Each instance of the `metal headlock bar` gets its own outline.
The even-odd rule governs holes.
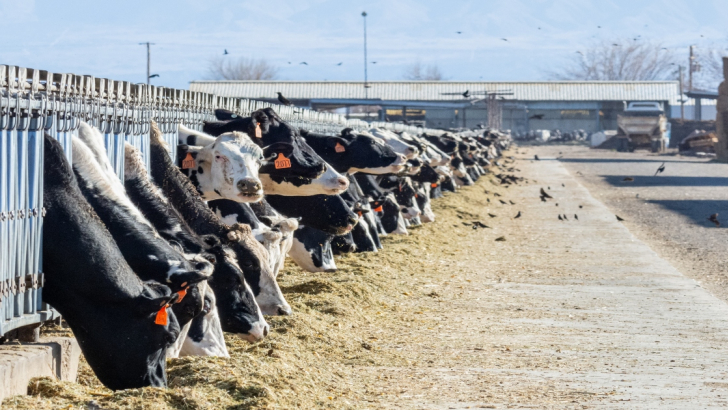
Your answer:
[[[383,122],[369,123],[340,115],[246,99],[222,97],[213,94],[139,84],[70,73],[60,73],[0,64],[0,336],[13,329],[55,318],[59,314],[42,302],[43,275],[42,271],[43,185],[43,135],[46,131],[61,143],[70,163],[72,137],[77,135],[80,122],[85,121],[102,131],[109,159],[119,177],[123,179],[124,143],[129,142],[141,150],[148,167],[150,120],[156,121],[168,143],[171,157],[176,159],[177,129],[180,124],[201,131],[204,121],[214,120],[214,110],[220,108],[230,110],[241,116],[248,116],[255,110],[271,107],[291,125],[319,133],[333,135],[348,127],[360,132],[375,127],[418,134],[424,132],[439,133],[443,131]]]

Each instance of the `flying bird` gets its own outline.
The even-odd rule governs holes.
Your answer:
[[[288,64],[292,64],[293,63],[289,61]]]
[[[225,48],[224,51],[223,55],[228,55],[229,54],[227,50]]]
[[[508,39],[506,38],[501,38],[502,41],[506,41],[507,43]]]
[[[463,97],[467,98],[471,97],[470,96],[469,90],[466,90],[462,95]]]
[[[621,181],[626,182],[633,182],[634,180],[634,178],[632,177],[626,177]]]
[[[535,119],[540,120],[544,119],[545,114],[536,114],[531,116],[530,115],[529,119]]]
[[[617,215],[615,215],[617,220],[620,221],[624,221],[624,219]]]
[[[618,46],[616,47],[621,46],[619,44],[615,43],[613,43],[612,46]]]
[[[340,66],[344,63],[342,62],[341,62],[336,65],[339,66]]]
[[[662,163],[662,164],[657,170],[654,176],[658,175],[660,173],[664,172],[665,168],[665,162]]]
[[[373,61],[372,64],[377,64],[377,62],[375,61]]]
[[[161,76],[158,74],[152,74],[148,77],[151,79],[152,78],[156,78]]]
[[[307,62],[303,61],[305,62],[301,62],[298,64],[303,65],[308,65]]]
[[[715,213],[715,214],[710,215],[710,217],[706,219],[712,222],[718,227],[720,226],[720,223],[718,219],[717,220],[718,214],[719,213]]]
[[[455,32],[458,34],[462,34],[462,32],[460,31]]]
[[[542,187],[540,190],[540,193],[541,197],[546,197],[544,198],[552,199],[552,196],[551,196],[544,191]]]
[[[515,219],[520,218],[522,214],[521,215],[521,211],[518,211],[517,215],[513,218]]]
[[[601,27],[602,26],[598,26],[596,27],[600,29]]]
[[[280,103],[286,106],[291,106],[292,104],[287,98],[283,96],[281,92],[277,92],[278,96],[277,98]]]
[[[534,159],[536,160],[540,160],[541,159],[537,156],[539,155],[534,155]]]
[[[576,53],[581,54],[583,57],[583,52],[579,51],[576,51]]]
[[[538,27],[538,30],[541,30],[541,27]]]

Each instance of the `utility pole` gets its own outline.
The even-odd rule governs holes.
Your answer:
[[[693,79],[694,63],[695,56],[694,55],[694,47],[692,44],[689,48],[689,78],[688,91],[692,92],[693,90]]]
[[[683,88],[683,67],[679,65],[679,94],[681,110],[681,120],[685,121],[684,120],[684,109]]]
[[[368,71],[367,60],[367,41],[366,20],[367,14],[364,10],[361,15],[362,15],[364,24],[364,77],[365,99],[368,99],[368,76],[367,69]]]
[[[146,45],[147,57],[147,62],[146,79],[147,85],[150,85],[150,74],[151,76],[150,69],[150,45],[154,45],[154,43],[146,42],[142,42],[144,43],[139,43],[139,45]]]

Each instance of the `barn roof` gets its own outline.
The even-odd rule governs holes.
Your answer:
[[[438,82],[418,81],[388,81],[386,82],[369,82],[368,98],[380,100],[437,101],[464,101],[462,94],[467,90],[476,98],[485,92],[505,91],[514,93],[503,98],[523,101],[666,101],[674,99],[678,94],[678,81],[569,81],[547,82],[456,82],[442,81]],[[271,99],[276,97],[278,90],[290,99],[364,99],[366,95],[363,82],[338,82],[334,81],[318,82],[286,81],[191,81],[190,91],[200,91],[227,97],[235,97],[261,99]]]

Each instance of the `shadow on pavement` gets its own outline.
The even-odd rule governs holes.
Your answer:
[[[676,160],[671,157],[668,159],[658,157],[653,158],[637,158],[631,159],[623,158],[560,158],[558,161],[576,163],[656,163],[660,164],[666,161],[666,165],[673,163],[689,163],[700,164],[717,163],[708,159],[703,161],[687,160]]]
[[[632,182],[624,182],[625,175],[616,176],[612,175],[600,175],[606,182],[616,187],[655,187],[678,186],[693,187],[708,186],[723,187],[728,186],[728,177],[712,177],[690,176],[635,176]]]
[[[714,200],[648,200],[647,202],[660,206],[669,211],[683,215],[691,219],[695,224],[708,227],[716,227],[713,223],[706,219],[711,215],[718,212],[718,220],[722,222],[720,228],[728,228],[728,201]]]

